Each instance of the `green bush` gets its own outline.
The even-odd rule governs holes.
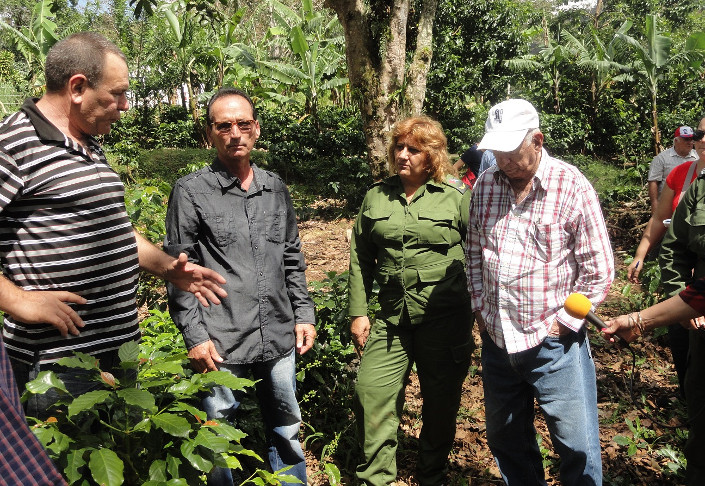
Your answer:
[[[151,359],[140,359],[137,342],[123,344],[119,351],[123,369],[132,371],[138,376],[137,380],[117,380],[112,374],[101,370],[94,357],[80,353],[72,358],[64,358],[57,363],[66,367],[92,371],[91,379],[100,388],[78,396],[71,396],[53,372],[45,371],[28,384],[28,393],[44,393],[53,388],[63,396],[49,411],[53,414],[47,421],[37,421],[34,431],[70,484],[137,485],[179,484],[184,485],[204,484],[205,474],[215,466],[240,469],[239,456],[257,457],[255,453],[239,446],[245,434],[231,425],[217,420],[207,420],[206,414],[195,406],[197,396],[216,384],[239,390],[254,385],[251,380],[236,378],[227,372],[191,373],[185,353],[151,353]],[[272,476],[261,470],[257,475]]]
[[[210,164],[214,159],[217,153],[215,149],[187,148],[183,149],[177,148],[159,148],[140,152],[135,173],[139,178],[159,179],[171,185],[179,178],[199,168]],[[268,154],[260,150],[253,150],[250,159],[260,167],[267,168],[268,164]]]
[[[282,176],[286,183],[305,183],[319,196],[346,199],[349,208],[356,209],[360,205],[366,191],[372,180],[366,157],[367,150],[360,116],[356,109],[346,108],[322,108],[316,121],[308,116],[298,116],[294,113],[288,112],[263,110],[260,114],[262,133],[259,144],[268,154],[269,168]]]
[[[315,304],[318,336],[312,349],[298,359],[297,376],[302,413],[308,429],[305,433],[307,442],[323,442],[320,461],[330,484],[338,484],[340,474],[336,466],[329,461],[334,454],[347,470],[353,469],[359,454],[351,408],[353,398],[354,382],[359,362],[349,330],[348,303],[348,273],[329,272],[324,280],[310,283],[311,289],[310,294]],[[377,296],[379,289],[375,283],[373,297],[369,306],[371,317],[379,310]]]

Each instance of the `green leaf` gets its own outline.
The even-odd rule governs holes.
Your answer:
[[[95,406],[104,402],[111,398],[112,392],[105,390],[94,390],[86,393],[75,398],[68,408],[68,416],[72,417],[86,410],[92,410]]]
[[[162,460],[154,460],[150,466],[149,471],[149,476],[150,480],[155,481],[167,481],[166,470],[166,461]]]
[[[341,484],[341,474],[339,470],[335,464],[328,462],[324,462],[324,471],[327,476],[329,480],[329,484],[332,486],[336,486]]]
[[[65,357],[58,360],[57,363],[62,366],[90,370],[99,370],[99,360],[93,356],[80,352],[76,352],[74,357]]]
[[[198,453],[196,441],[190,440],[183,442],[180,448],[180,450],[184,458],[195,468],[204,472],[209,472],[213,467],[213,463],[209,460]]]
[[[58,454],[67,451],[75,441],[67,435],[63,433],[58,430],[54,430],[53,435],[54,441],[46,447]]]
[[[208,430],[208,429],[200,428],[194,440],[195,444],[205,447],[217,453],[227,452],[229,449],[229,441],[227,438],[218,436]]]
[[[139,359],[139,354],[140,350],[139,345],[136,341],[130,341],[121,345],[118,351],[118,355],[122,363],[123,362],[137,362]]]
[[[191,427],[189,423],[185,418],[169,413],[163,413],[152,417],[151,420],[155,426],[163,430],[169,434],[177,437],[188,438],[188,435],[191,430]]]
[[[170,407],[169,411],[185,411],[196,417],[202,421],[207,421],[207,413],[187,403],[183,402],[175,402],[172,407]]]
[[[190,396],[200,392],[200,386],[188,380],[181,380],[181,381],[168,388],[168,392],[177,395],[182,395]]]
[[[241,469],[241,463],[238,458],[233,455],[225,454],[221,456],[226,464],[223,466],[232,469]]]
[[[123,474],[124,464],[117,454],[111,450],[103,448],[104,449],[95,450],[90,454],[89,465],[93,479],[99,484],[103,486],[119,486],[123,484],[124,480]]]
[[[123,399],[129,405],[136,406],[146,410],[152,410],[155,406],[155,398],[150,391],[133,388],[126,388],[117,391],[117,396]]]
[[[637,448],[636,444],[632,443],[628,448],[627,452],[628,456],[632,456],[636,453],[637,449]]]
[[[613,438],[614,442],[621,446],[625,446],[629,445],[632,441],[627,437],[619,435],[618,435]]]
[[[167,5],[164,9],[164,13],[166,17],[172,32],[176,38],[178,44],[182,44],[181,43],[183,37],[181,27],[179,20],[175,14],[175,13],[170,10]]]
[[[54,434],[55,429],[48,427],[36,427],[31,430],[37,438],[46,449],[47,445],[53,440]]]
[[[78,481],[85,476],[85,472],[80,470],[85,466],[86,462],[83,454],[88,450],[92,449],[83,448],[81,449],[69,452],[66,457],[67,464],[63,472],[70,485]]]
[[[167,471],[171,477],[180,477],[179,471],[179,467],[182,462],[181,459],[170,454],[167,454],[166,463],[167,461]]]
[[[33,394],[45,394],[49,389],[55,388],[67,394],[69,394],[63,382],[51,371],[41,371],[34,380],[27,383],[27,390]]]
[[[204,425],[204,427],[209,427],[217,434],[227,438],[230,442],[239,442],[248,435],[247,434],[233,426],[222,421],[216,421],[216,425]]]
[[[301,27],[297,25],[292,29],[290,34],[291,46],[294,53],[300,56],[302,56],[310,50],[306,37]]]
[[[255,382],[249,379],[236,377],[232,373],[225,371],[213,371],[199,375],[202,384],[206,385],[209,384],[214,384],[224,386],[233,390],[244,390],[248,387],[254,386]]]
[[[184,368],[182,364],[178,361],[163,361],[152,364],[148,369],[151,371],[164,373],[172,375],[182,375],[184,372]]]

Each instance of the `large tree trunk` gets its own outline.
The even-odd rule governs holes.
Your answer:
[[[438,0],[424,0],[421,8],[419,30],[414,56],[407,75],[406,53],[407,49],[407,25],[411,0],[373,0],[371,6],[368,0],[325,0],[326,6],[334,9],[345,31],[348,74],[353,92],[359,103],[368,150],[368,159],[374,179],[379,179],[387,175],[385,137],[391,126],[403,114],[420,113],[425,95],[426,79],[432,55],[431,41],[433,21]]]

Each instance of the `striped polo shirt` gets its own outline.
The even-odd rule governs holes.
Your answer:
[[[86,323],[79,336],[62,337],[51,325],[28,325],[5,316],[3,337],[10,358],[29,364],[46,364],[79,351],[91,354],[114,350],[125,342],[139,339],[140,333],[135,299],[139,269],[136,239],[124,205],[124,187],[119,177],[109,166],[97,141],[90,137],[87,149],[63,133],[43,116],[32,99],[27,99],[20,111],[0,122],[0,261],[4,275],[24,290],[62,290],[79,294],[87,300],[85,305],[70,304]]]

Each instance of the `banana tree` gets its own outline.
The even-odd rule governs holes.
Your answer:
[[[640,81],[650,94],[651,102],[653,145],[654,154],[658,154],[662,148],[658,122],[658,110],[657,106],[659,82],[672,67],[678,64],[688,63],[693,67],[699,68],[701,63],[705,58],[705,32],[692,33],[680,51],[671,53],[672,40],[658,31],[658,18],[655,14],[646,15],[645,30],[645,45],[625,32],[619,32],[615,35],[629,46],[634,55],[632,60],[625,69],[626,73],[633,76],[635,80]]]
[[[300,92],[304,95],[306,112],[316,120],[321,93],[348,85],[348,78],[339,75],[345,65],[343,46],[344,40],[337,18],[324,16],[320,11],[316,11],[311,0],[302,0],[302,9],[300,15],[276,0],[272,0],[273,19],[277,24],[269,29],[266,38],[269,39],[275,51],[280,52],[281,40],[287,39],[286,46],[293,55],[279,60],[265,59],[256,61],[256,69],[262,74],[280,83],[293,92]]]
[[[39,92],[44,84],[44,71],[46,56],[50,48],[59,40],[56,34],[55,13],[58,7],[54,4],[53,0],[43,0],[36,3],[33,10],[32,20],[30,26],[17,29],[0,19],[0,29],[7,31],[12,35],[18,49],[25,59],[28,67],[30,87]]]
[[[183,0],[177,0],[170,3],[164,3],[159,6],[158,12],[163,14],[167,21],[172,36],[165,40],[166,48],[171,51],[174,64],[171,68],[177,69],[180,77],[180,86],[182,94],[182,102],[191,115],[195,126],[199,129],[201,121],[195,86],[203,83],[197,83],[200,74],[207,76],[214,74],[212,69],[197,72],[196,68],[203,61],[208,62],[209,58],[207,52],[211,46],[210,39],[206,26],[221,20],[213,16],[219,16],[218,12],[201,10],[195,2]],[[203,130],[197,130],[200,134]]]
[[[617,60],[621,53],[617,34],[625,34],[632,27],[632,22],[627,20],[619,28],[609,43],[605,44],[599,36],[596,28],[591,25],[584,40],[579,39],[567,30],[560,32],[566,46],[575,56],[577,65],[589,70],[591,78],[591,123],[593,127],[596,120],[601,95],[615,82],[625,80],[622,72],[626,67]]]
[[[529,54],[517,58],[506,60],[505,65],[515,71],[541,72],[545,82],[551,86],[551,91],[553,99],[554,111],[557,115],[561,110],[561,104],[560,87],[562,74],[564,65],[572,60],[573,54],[569,48],[557,40],[547,38],[545,47],[540,50],[537,55]]]

